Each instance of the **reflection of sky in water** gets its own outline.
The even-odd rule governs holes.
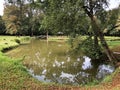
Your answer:
[[[70,57],[67,57],[67,62],[70,62]]]
[[[73,84],[77,85],[75,84],[79,85],[80,82],[84,83],[88,82],[89,79],[91,75],[92,74],[86,71],[88,70],[89,72],[89,70],[94,68],[91,63],[91,59],[89,57],[85,56],[84,55],[83,60],[81,71],[80,71],[75,74],[64,72],[64,68],[63,70],[60,70],[60,74],[58,76],[57,71],[51,74],[51,77],[48,78],[47,76],[48,74],[48,70],[44,68],[42,69],[41,74],[42,75],[34,74],[34,70],[30,69],[28,70],[33,77],[36,78],[41,81],[46,82],[56,82],[60,84]],[[108,65],[102,64],[104,65],[99,65],[98,68],[95,69],[98,71],[96,75],[96,79],[101,79],[105,77],[107,75],[113,72],[115,68],[109,65]],[[70,62],[71,58],[69,56],[66,60],[66,62],[61,61],[57,61],[57,57],[55,60],[52,64],[52,67],[55,68],[62,68],[63,65]],[[81,60],[82,59],[78,58],[77,59],[78,62],[73,62],[73,66],[76,67],[76,65],[79,65],[76,63],[80,62]],[[44,66],[46,67],[45,64],[45,58],[43,61],[43,63],[42,62],[41,64],[42,67],[39,68],[42,68]],[[37,63],[36,61],[35,63]],[[43,64],[43,66],[42,65]]]
[[[104,77],[104,76],[109,74],[113,72],[115,69],[113,66],[107,65],[101,65],[98,67],[98,71],[97,78],[99,79]]]
[[[75,75],[70,74],[62,72],[61,73],[60,77],[63,81],[65,79],[69,81],[70,82],[74,82]]]
[[[84,70],[92,68],[91,61],[92,60],[88,57],[85,56],[83,57],[85,61],[83,62],[82,69]]]
[[[68,45],[62,42],[49,42],[49,44],[50,45],[46,45],[46,42],[40,41],[36,41],[28,45],[18,47],[18,48],[12,51],[8,52],[8,54],[14,57],[20,57],[26,55],[24,63],[28,69],[29,73],[35,78],[36,78],[41,81],[46,82],[53,82],[63,84],[69,84],[76,85],[83,84],[91,81],[95,79],[93,78],[99,79],[103,78],[108,74],[112,73],[114,71],[114,67],[107,65],[101,65],[93,63],[91,59],[89,57],[81,55],[72,55],[68,53],[69,50]],[[47,48],[45,47],[47,46]]]
[[[47,79],[46,78],[45,74],[47,70],[45,70],[47,69],[43,70],[42,75],[35,75],[33,70],[31,69],[29,69],[28,72],[35,78],[39,80],[45,82],[43,81],[48,82],[52,81]]]
[[[53,62],[53,67],[57,66],[58,67],[59,67],[65,63],[66,62],[61,61],[63,62],[58,62],[56,59],[54,63]]]
[[[76,77],[77,76],[81,75],[83,77],[88,77],[89,75],[89,74],[84,72],[81,72],[77,73]]]

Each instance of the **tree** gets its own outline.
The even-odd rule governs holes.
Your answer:
[[[80,34],[79,33],[83,34],[87,33],[87,28],[88,30],[89,26],[87,23],[84,22],[89,22],[88,18],[82,14],[85,12],[78,12],[79,8],[77,5],[75,9],[75,6],[77,2],[76,1],[78,0],[75,0],[71,2],[69,1],[71,0],[64,1],[66,0],[43,0],[45,1],[41,1],[42,6],[41,4],[42,8],[43,7],[42,9],[45,15],[44,20],[43,18],[42,26],[46,29],[55,33],[59,32],[63,32],[66,35],[70,35],[71,33],[74,37],[75,32],[76,33]]]
[[[20,22],[19,15],[19,11],[18,7],[17,7],[13,5],[6,5],[4,8],[4,12],[3,19],[5,22],[6,29],[6,33],[15,34],[19,31],[20,27]]]
[[[35,3],[34,4],[34,0],[5,0],[5,6],[3,18],[5,22],[7,29],[7,33],[15,34],[20,35],[29,35],[33,36],[33,34],[37,34],[37,36],[40,32],[40,30],[41,20],[43,16],[40,7],[39,9],[37,8],[39,5]]]
[[[40,6],[36,3],[28,3],[30,4],[26,4],[27,10],[26,12],[28,21],[29,28],[28,28],[30,32],[30,35],[33,36],[33,34],[38,34],[36,35],[40,34],[40,31],[41,21],[43,17],[43,14],[40,8],[37,8]]]
[[[116,60],[116,59],[113,54],[110,50],[105,40],[102,28],[100,26],[97,20],[99,19],[99,16],[97,15],[103,14],[100,12],[104,11],[104,6],[108,6],[108,1],[106,0],[84,0],[84,4],[83,9],[84,7],[85,12],[91,20],[91,23],[93,30],[95,38],[94,38],[96,43],[96,40],[98,43],[97,36],[100,40],[101,44],[104,49],[104,50],[108,57],[110,61]]]
[[[0,34],[5,34],[5,24],[2,18],[2,16],[0,16]]]
[[[112,10],[108,11],[108,13],[107,13],[109,18],[107,19],[110,19],[106,21],[108,21],[107,23],[107,25],[108,23],[107,28],[104,29],[105,36],[106,35],[113,35],[111,36],[115,35],[113,36],[119,36],[120,34],[120,29],[119,31],[120,23],[120,7],[118,8],[116,8]]]
[[[69,32],[69,33],[73,32],[78,33],[78,31],[81,32],[81,28],[83,29],[82,33],[84,30],[86,34],[86,32],[92,33],[92,34],[94,37],[94,46],[95,48],[99,47],[98,40],[99,37],[102,46],[104,50],[104,51],[108,57],[111,62],[116,59],[113,54],[110,50],[105,40],[103,32],[104,29],[107,28],[108,24],[110,25],[113,22],[109,23],[108,23],[110,18],[109,17],[109,13],[108,15],[104,8],[108,7],[108,0],[39,0],[39,1],[43,6],[45,8],[43,8],[45,15],[45,17],[43,21],[43,25],[46,29],[53,30],[64,30],[64,32]],[[90,25],[92,28],[90,32],[88,31],[90,27]],[[116,13],[116,17],[118,14],[119,13]],[[90,22],[92,23],[89,23]]]

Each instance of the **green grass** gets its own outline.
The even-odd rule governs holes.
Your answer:
[[[112,48],[114,48],[116,46],[120,46],[120,41],[107,41],[108,45]]]
[[[67,41],[69,38],[66,36],[49,36],[48,41]]]
[[[48,90],[49,86],[51,88],[57,87],[55,88],[61,87],[63,86],[59,86],[52,83],[48,84],[49,83],[42,83],[39,81],[33,78],[29,73],[26,68],[22,63],[23,59],[16,59],[16,60],[6,56],[2,51],[7,48],[15,47],[19,45],[20,44],[16,42],[15,39],[19,39],[21,43],[21,44],[26,42],[27,41],[28,43],[29,37],[23,37],[7,36],[0,36],[0,47],[1,45],[0,54],[0,90]],[[7,45],[5,44],[6,42],[7,44]]]
[[[120,46],[120,37],[112,37],[109,36],[105,37],[105,38],[107,42],[110,47],[110,48],[114,48],[116,46]]]
[[[113,79],[115,75],[116,77],[116,73],[117,75],[120,71],[120,68],[118,68],[110,75],[106,76],[102,82],[103,83],[111,82]]]
[[[105,37],[105,38],[109,46],[112,48],[112,47],[120,45],[120,37],[106,36]],[[65,41],[69,40],[69,37],[65,36],[49,36],[48,41]],[[76,38],[82,40],[86,39],[86,36],[81,36],[79,37]]]
[[[30,41],[28,39],[30,38],[26,36],[27,37],[22,36],[22,37],[8,36],[0,36],[0,51],[1,51],[6,48],[10,48],[18,46],[20,43],[17,43],[16,40],[18,40],[22,43],[27,43],[25,42]]]
[[[13,60],[5,56],[3,56],[5,55],[1,53],[0,56],[0,90],[19,90],[31,87],[30,84],[26,84],[29,83],[36,82],[28,73],[26,69],[22,64],[21,60]]]
[[[73,86],[63,86],[52,84],[45,84],[40,82],[36,80],[30,75],[29,74],[25,67],[24,67],[22,63],[22,59],[19,59],[15,60],[10,58],[6,56],[5,55],[5,54],[1,52],[3,50],[6,48],[8,48],[15,47],[19,45],[20,44],[15,41],[15,39],[16,39],[20,40],[21,44],[26,41],[29,41],[29,37],[23,37],[7,36],[0,36],[0,85],[0,90],[49,90],[47,89],[51,90],[55,90],[53,89],[49,89],[52,88],[61,88],[65,89],[66,88],[68,90],[68,88],[70,88]],[[118,38],[111,37],[107,38],[109,37],[105,38],[107,39],[109,45],[111,46],[115,46],[119,45],[120,40],[119,42]],[[68,40],[68,37],[50,37],[49,39],[52,41],[57,40]],[[113,76],[111,77],[107,77],[105,81],[110,81]],[[92,83],[91,86],[93,83],[93,86],[96,82]],[[58,89],[61,90],[63,89]]]
[[[0,90],[20,90],[25,88],[29,88],[30,87],[29,85],[25,85],[25,84],[28,80],[30,82],[34,81],[35,83],[35,81],[28,73],[26,69],[22,64],[22,62],[19,58],[19,60],[14,60],[4,55],[1,51],[6,48],[9,48],[14,47],[19,45],[16,41],[15,43],[15,39],[19,39],[22,42],[26,41],[24,39],[29,37],[21,37],[5,36],[0,36]]]
[[[120,37],[109,36],[105,36],[105,39],[108,41],[116,41],[120,40]]]

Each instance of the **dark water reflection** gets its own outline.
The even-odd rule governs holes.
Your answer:
[[[29,73],[34,77],[41,81],[46,82],[52,82],[62,84],[70,84],[74,85],[85,84],[92,81],[96,79],[99,80],[103,79],[105,76],[111,74],[114,70],[115,68],[112,66],[104,64],[93,63],[91,59],[88,57],[84,55],[70,55],[68,51],[69,51],[69,45],[64,42],[50,42],[46,43],[46,41],[34,40],[28,45],[22,45],[19,47],[13,50],[7,52],[6,54],[12,57],[16,58],[25,56],[24,64],[25,64],[28,69]]]

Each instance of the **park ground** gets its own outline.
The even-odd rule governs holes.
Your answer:
[[[120,69],[119,65],[115,72],[111,75],[105,78],[100,84],[96,84],[95,82],[89,84],[85,86],[75,86],[63,85],[59,85],[51,83],[43,83],[39,81],[34,79],[28,72],[22,62],[23,62],[23,60],[22,58],[16,59],[17,60],[12,59],[4,54],[3,51],[6,50],[13,48],[20,45],[20,44],[24,44],[28,43],[29,37],[20,37],[4,36],[0,36],[0,90],[120,90]],[[120,52],[120,37],[108,37],[106,38],[109,45],[111,47],[113,51]],[[55,40],[63,38],[63,37],[59,37],[52,39],[51,37],[50,40]]]

